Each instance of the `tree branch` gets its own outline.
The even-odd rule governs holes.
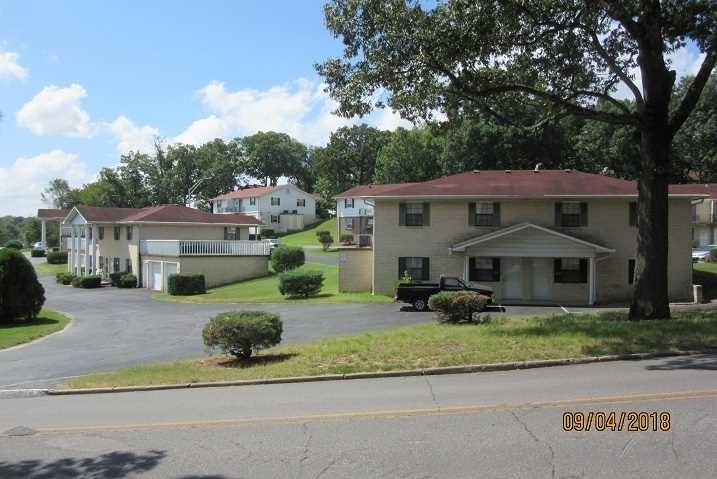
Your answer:
[[[679,105],[670,116],[669,123],[670,132],[673,137],[686,120],[695,107],[717,61],[717,51],[713,45],[707,52],[706,57],[701,66],[695,78],[690,85],[682,99]]]
[[[622,82],[626,84],[634,96],[639,110],[639,107],[643,105],[644,100],[638,87],[629,77],[617,64],[614,58],[611,57],[605,49],[594,31],[588,30],[594,45],[599,55],[607,64],[613,72]]]

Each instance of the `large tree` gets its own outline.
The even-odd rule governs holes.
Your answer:
[[[308,152],[306,146],[284,133],[261,131],[238,140],[241,146],[244,157],[244,168],[249,175],[262,180],[265,184],[276,185],[281,175],[294,180],[303,174]]]
[[[378,151],[374,179],[374,183],[394,183],[430,180],[439,177],[441,173],[440,158],[443,146],[443,138],[434,134],[428,126],[409,130],[400,128],[393,132],[388,142]]]
[[[330,93],[339,102],[338,111],[344,115],[365,114],[376,106],[377,91],[388,91],[388,104],[409,118],[428,117],[438,109],[451,115],[477,111],[493,115],[502,101],[544,102],[551,106],[545,112],[548,118],[572,116],[618,125],[633,126],[639,133],[638,222],[635,289],[629,315],[632,319],[669,317],[667,269],[668,247],[668,185],[672,164],[670,153],[673,138],[693,110],[717,60],[717,9],[711,0],[613,0],[591,1],[567,0],[448,0],[427,11],[418,0],[334,0],[325,7],[327,28],[344,41],[344,58],[332,58],[317,67],[326,79]],[[686,45],[705,54],[701,66],[680,99],[672,98],[677,73],[670,67],[669,54]],[[614,97],[617,86],[625,85],[636,105],[633,111]],[[597,99],[615,105],[617,112],[596,109]],[[641,84],[636,81],[633,69],[639,70]]]

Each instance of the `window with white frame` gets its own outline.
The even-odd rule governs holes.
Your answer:
[[[249,199],[249,203],[251,206],[255,206],[256,204],[256,197],[250,197]]]
[[[239,232],[237,227],[225,227],[224,230],[224,240],[238,240],[239,238]]]
[[[500,224],[496,217],[497,215],[497,207],[495,203],[482,201],[476,203],[475,210],[475,224],[478,226],[496,226]]]
[[[425,217],[425,203],[406,203],[403,205],[404,211],[404,226],[423,226],[426,224]]]
[[[500,281],[500,262],[499,258],[483,257],[471,257],[469,260],[469,281]]]
[[[306,205],[306,200],[304,199],[297,199],[296,207],[305,207]]]
[[[344,221],[344,229],[347,231],[352,231],[353,229],[353,218],[346,218]]]
[[[280,206],[280,198],[278,197],[272,197],[271,196],[270,201],[271,206]]]
[[[588,260],[580,258],[560,258],[554,260],[554,283],[587,283]]]
[[[120,258],[118,257],[114,257],[113,260],[113,273],[117,273],[120,272]]]
[[[428,280],[430,276],[429,267],[429,258],[425,257],[399,257],[399,273],[398,275],[399,279],[405,277],[407,274],[413,281],[423,281]]]
[[[272,224],[276,224],[280,223],[280,216],[278,215],[271,215],[270,217],[270,221]]]
[[[353,198],[345,198],[344,201],[344,208],[354,208],[355,203],[355,199]]]
[[[587,226],[587,203],[573,202],[561,202],[556,205],[556,211],[557,215],[556,218],[557,226],[568,227],[572,227]]]
[[[131,259],[127,258],[125,264],[125,271],[128,273],[132,273],[132,264]]]

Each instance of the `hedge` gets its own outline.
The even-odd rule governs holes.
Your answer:
[[[35,258],[44,257],[45,257],[46,253],[45,250],[41,249],[32,249],[31,252],[31,257]]]
[[[272,250],[270,260],[274,271],[281,272],[292,270],[301,267],[305,262],[305,256],[303,248],[290,246],[280,246]]]
[[[189,295],[202,294],[206,293],[206,283],[204,274],[198,273],[175,273],[168,276],[168,293],[171,295]]]
[[[16,240],[11,240],[5,243],[5,248],[11,249],[15,249],[19,250],[23,248],[23,244],[20,241]]]
[[[294,271],[279,274],[279,290],[282,295],[293,297],[308,297],[318,294],[322,289],[324,280],[323,273],[316,271],[304,271],[298,272]]]
[[[71,281],[72,286],[77,288],[88,289],[93,289],[101,287],[101,277],[98,275],[90,275],[86,276],[75,276]]]
[[[441,292],[431,296],[428,302],[429,308],[436,312],[437,318],[439,322],[446,322],[455,323],[464,321],[469,322],[474,322],[473,314],[483,311],[487,303],[489,298],[476,292],[468,291],[457,291],[455,292]]]
[[[67,264],[68,260],[68,253],[65,251],[53,251],[47,254],[47,264]]]
[[[354,238],[353,234],[341,234],[340,238],[340,242],[345,245],[349,245],[353,244],[354,240]]]
[[[211,350],[218,348],[224,353],[228,353],[244,359],[249,359],[253,351],[273,346],[280,343],[283,330],[283,325],[278,314],[261,311],[234,311],[222,313],[212,318],[202,330],[202,335],[205,346]]]
[[[68,285],[72,284],[72,280],[76,277],[74,274],[67,272],[56,273],[56,282],[59,284]]]
[[[28,320],[36,318],[45,301],[44,290],[38,279],[34,268],[28,259],[19,251],[13,248],[0,249],[0,323],[9,323],[21,318]]]
[[[127,273],[118,272],[116,273],[111,273],[108,275],[110,279],[110,282],[112,286],[117,287],[122,276],[126,274]]]
[[[136,288],[138,281],[136,276],[129,273],[127,273],[122,275],[118,282],[117,286],[120,288]]]

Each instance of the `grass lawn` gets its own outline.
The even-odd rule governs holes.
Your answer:
[[[43,309],[37,319],[32,321],[23,321],[7,325],[0,324],[0,349],[2,349],[28,342],[55,332],[65,328],[70,319],[60,313],[49,310]]]
[[[57,273],[64,272],[68,271],[68,264],[50,264],[45,262],[35,265],[36,272],[41,275],[50,275],[54,276]]]
[[[276,236],[280,236],[281,244],[292,246],[321,246],[321,244],[317,241],[316,232],[322,230],[328,230],[334,238],[334,240],[338,242],[339,238],[336,238],[337,220],[333,218],[319,223],[317,223],[303,230],[297,232]]]
[[[236,283],[211,289],[206,294],[191,296],[172,296],[164,293],[154,295],[156,299],[184,302],[245,303],[274,303],[287,302],[296,303],[309,302],[313,303],[324,302],[391,302],[392,298],[380,295],[372,295],[368,293],[338,293],[338,268],[334,265],[327,265],[316,263],[307,263],[296,271],[308,270],[323,271],[325,280],[322,292],[317,296],[305,299],[301,298],[290,299],[281,295],[278,290],[278,276],[272,273],[268,276]]]
[[[485,325],[450,325],[430,323],[264,350],[248,363],[237,362],[226,356],[215,356],[139,366],[110,373],[99,373],[69,380],[63,387],[71,388],[164,384],[267,378],[421,368],[496,362],[558,358],[638,352],[691,350],[717,347],[717,315],[708,313],[678,314],[672,320],[635,322],[626,321],[626,313],[605,313],[601,316],[585,314],[523,319],[496,319]]]
[[[322,249],[315,249],[311,249],[305,250],[305,252],[312,255],[316,255],[330,257],[337,257],[339,252],[339,249],[333,248],[329,248],[329,249],[325,251]]]

